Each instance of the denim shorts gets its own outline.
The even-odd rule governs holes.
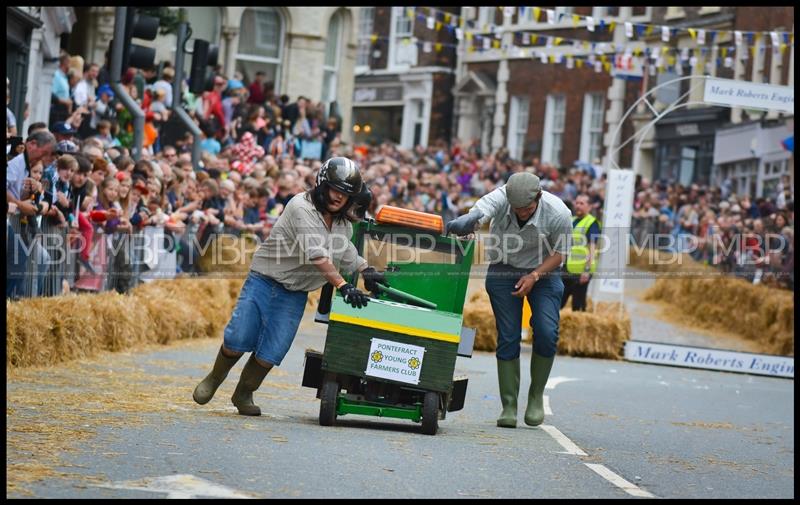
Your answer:
[[[231,318],[224,330],[224,348],[239,352],[254,352],[256,357],[277,366],[286,355],[294,339],[304,312],[308,293],[304,291],[289,291],[276,281],[257,273],[251,271],[242,288]]]
[[[496,321],[498,336],[496,358],[503,360],[512,360],[520,357],[520,348],[522,325],[523,299],[510,294],[515,290],[515,285],[521,276],[527,274],[529,270],[516,269],[506,265],[491,265],[488,270],[485,285]],[[537,280],[527,297],[532,312],[530,324],[533,329],[534,340],[533,351],[541,357],[553,357],[556,353],[559,334],[560,310],[564,287],[560,274],[561,270],[557,269]]]

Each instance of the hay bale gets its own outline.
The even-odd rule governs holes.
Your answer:
[[[562,309],[560,320],[560,332],[558,344],[558,354],[567,355],[611,359],[621,359],[625,341],[629,340],[631,335],[631,321],[626,309],[622,305],[622,314],[620,318],[620,302],[598,302],[593,312],[587,307],[587,312],[574,312],[569,308]]]
[[[198,267],[201,272],[208,273],[230,273],[246,275],[249,270],[253,256],[258,245],[257,239],[250,235],[238,236],[223,234],[215,235],[208,247],[202,253],[198,259]]]
[[[11,368],[54,364],[96,355],[100,350],[119,351],[141,344],[154,343],[164,344],[176,340],[216,336],[228,321],[242,284],[241,279],[177,279],[156,281],[138,286],[127,295],[110,292],[29,299],[13,302],[7,300],[7,370]]]
[[[561,311],[558,350],[558,354],[613,359],[620,359],[622,355],[623,343],[631,337],[631,320],[624,307],[620,319],[620,303],[599,302],[593,313],[591,299],[587,304],[588,312],[573,312],[569,307]],[[463,325],[476,329],[474,349],[493,352],[497,346],[497,333],[495,319],[486,291],[479,291],[470,296],[463,312]],[[536,335],[531,336],[532,331],[523,331],[523,342],[532,342]]]
[[[684,323],[707,329],[728,331],[755,342],[760,346],[760,353],[793,356],[794,346],[794,292],[755,285],[739,278],[718,276],[711,278],[678,278],[658,279],[644,295],[644,299],[663,302],[670,308],[667,315]]]
[[[677,253],[647,248],[640,250],[634,247],[629,246],[629,265],[635,268],[642,270],[659,273],[674,273],[678,272],[688,274],[694,274],[714,272],[713,267],[704,264],[696,261],[688,254],[684,253]]]
[[[497,335],[495,319],[488,297],[485,293],[475,293],[470,297],[469,301],[465,304],[463,312],[463,324],[464,326],[476,329],[474,348],[475,350],[490,351],[496,350],[497,340]]]
[[[321,288],[319,289],[308,293],[306,305],[307,308],[314,309],[318,306],[321,293]]]

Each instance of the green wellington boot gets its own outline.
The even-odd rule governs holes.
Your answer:
[[[256,416],[261,416],[261,409],[253,403],[253,392],[257,390],[272,367],[267,368],[261,365],[256,360],[252,354],[243,369],[238,383],[231,399],[241,415]]]
[[[538,426],[543,422],[544,417],[543,394],[555,357],[546,358],[538,355],[534,352],[532,355],[531,366],[531,383],[526,411],[524,418],[526,424],[532,426]]]
[[[233,358],[225,356],[222,352],[222,347],[220,347],[211,373],[202,380],[196,387],[193,393],[193,398],[195,402],[202,405],[208,403],[213,397],[217,389],[225,379],[231,369],[242,355]]]
[[[501,415],[497,420],[497,427],[516,428],[517,420],[517,408],[520,380],[520,360],[518,358],[513,360],[497,360],[498,376],[500,396],[503,409]]]

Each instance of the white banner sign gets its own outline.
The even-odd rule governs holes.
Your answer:
[[[631,222],[635,180],[635,174],[633,170],[613,169],[608,172],[605,207],[603,212],[604,220],[602,224],[603,235],[608,242],[604,247],[604,251],[600,257],[598,269],[608,274],[600,279],[599,290],[609,293],[622,293],[624,285],[622,275],[627,263],[626,253],[627,235]]]
[[[634,341],[627,341],[625,345],[624,358],[629,361],[697,368],[789,378],[794,378],[794,361],[792,357],[777,356],[720,350],[676,345]]]
[[[776,110],[794,113],[794,87],[782,86],[708,77],[705,83],[704,101],[707,103],[753,109]]]
[[[370,351],[365,374],[376,377],[414,384],[418,384],[420,377],[425,348],[418,346],[380,339],[372,338]]]

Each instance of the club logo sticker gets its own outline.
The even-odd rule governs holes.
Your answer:
[[[373,338],[367,363],[365,374],[370,376],[384,378],[396,381],[414,384],[419,383],[425,350],[424,347],[385,340]]]

